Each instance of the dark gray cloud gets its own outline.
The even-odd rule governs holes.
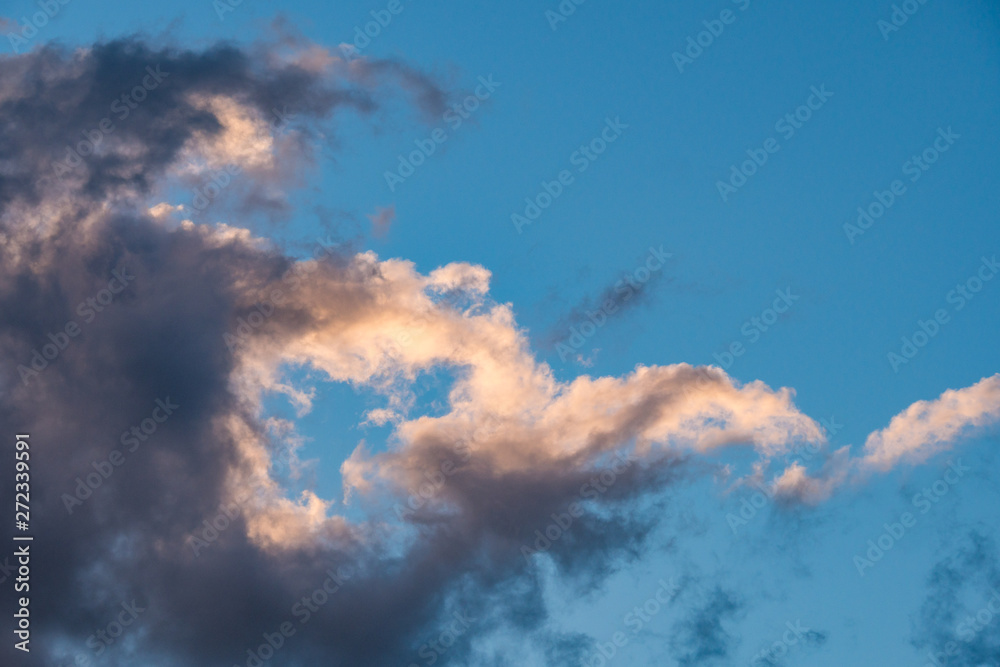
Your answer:
[[[925,662],[953,667],[977,667],[1000,664],[1000,553],[995,537],[973,529],[960,538],[950,553],[933,567],[927,579],[928,594],[915,618],[911,643],[924,653]]]
[[[95,658],[87,638],[113,621],[124,602],[144,609],[133,626],[100,655],[99,664],[240,665],[289,621],[293,628],[270,665],[379,665],[421,663],[420,648],[442,637],[457,617],[472,619],[438,658],[461,665],[473,652],[472,639],[503,627],[534,633],[548,617],[533,561],[522,551],[579,497],[594,471],[561,473],[556,468],[504,474],[473,458],[447,482],[448,510],[422,509],[405,518],[414,538],[404,544],[360,537],[377,531],[374,523],[340,538],[273,552],[251,539],[247,515],[235,510],[208,546],[195,554],[190,542],[226,503],[226,476],[247,464],[228,420],[248,425],[250,436],[268,439],[266,427],[230,381],[241,358],[224,338],[277,286],[287,286],[295,262],[275,248],[189,226],[164,225],[147,212],[145,198],[162,187],[196,135],[221,135],[223,119],[197,101],[199,95],[223,95],[265,115],[287,106],[304,126],[333,123],[341,110],[368,114],[393,87],[402,87],[423,111],[437,107],[445,96],[430,79],[397,63],[370,63],[364,75],[320,73],[298,61],[281,60],[263,46],[247,49],[225,44],[200,51],[156,47],[135,38],[105,42],[76,53],[50,46],[0,62],[0,231],[6,243],[0,263],[0,431],[31,433],[34,543],[32,597],[35,651],[18,665],[71,665],[77,655]],[[631,465],[540,557],[550,557],[567,576],[589,589],[643,549],[656,513],[635,511],[634,498],[686,475],[684,460],[665,460]],[[336,305],[345,324],[357,313],[378,308],[379,274],[363,272],[334,247],[309,279]],[[54,168],[149,66],[169,75],[103,140],[99,150],[62,176]],[[274,313],[255,335],[265,341],[315,326],[315,314],[297,302]],[[91,316],[80,305],[101,297],[116,270],[133,277]],[[703,648],[723,638],[698,622],[682,630]],[[568,660],[579,652],[576,638],[550,641],[553,660]],[[462,458],[455,445],[444,442],[425,451],[432,468],[436,457]],[[99,484],[90,496],[66,506],[80,483],[96,473]],[[32,375],[31,361],[50,341],[62,349]],[[152,422],[159,401],[176,406],[162,423]],[[114,452],[124,453],[124,463],[101,475]],[[317,606],[304,623],[303,596]],[[0,656],[13,663],[11,642],[4,642]],[[80,328],[70,339],[60,335],[71,321]],[[11,478],[0,479],[0,493],[9,498]],[[724,614],[733,612],[720,598],[712,603]]]
[[[689,604],[688,613],[674,626],[669,648],[672,656],[682,667],[731,664],[732,652],[740,642],[739,637],[732,633],[731,626],[744,612],[745,604],[738,594],[719,585],[714,585],[708,588],[698,588],[690,577],[684,577],[678,597],[682,602]]]
[[[539,345],[555,350],[563,361],[573,358],[580,360],[586,357],[592,348],[601,346],[599,332],[605,325],[612,324],[638,309],[652,307],[658,293],[668,292],[674,294],[717,295],[721,290],[701,282],[682,278],[678,274],[676,258],[662,244],[649,248],[630,269],[621,271],[596,293],[583,297],[567,308],[559,294],[560,290],[552,290],[544,303],[546,310],[565,310],[538,341]]]
[[[403,88],[425,113],[443,107],[447,94],[423,74],[396,62],[359,60],[333,78],[306,55],[281,59],[264,44],[247,49],[224,43],[196,53],[167,46],[155,47],[132,37],[93,45],[87,51],[71,53],[57,46],[43,46],[28,56],[4,59],[0,75],[0,111],[4,128],[0,135],[0,164],[4,167],[0,181],[0,206],[21,200],[36,204],[66,188],[95,200],[150,191],[167,168],[177,161],[181,148],[197,134],[217,135],[222,128],[219,118],[200,101],[209,96],[227,96],[259,112],[277,130],[292,125],[306,136],[315,136],[315,122],[331,120],[335,112],[348,109],[365,114],[378,109],[386,84]],[[246,208],[276,205],[250,189]],[[304,152],[292,157],[306,159]]]
[[[665,275],[663,270],[644,274],[647,278],[643,281],[636,280],[634,270],[623,272],[595,296],[584,297],[558,318],[541,343],[553,347],[560,343],[566,343],[573,335],[573,329],[577,329],[584,324],[600,327],[623,316],[641,306],[648,306],[652,301],[653,294],[663,284],[672,285],[677,279],[673,277]],[[583,346],[575,346],[570,342],[571,347],[583,348]]]

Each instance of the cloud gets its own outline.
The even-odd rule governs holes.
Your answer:
[[[387,236],[391,226],[394,221],[396,216],[395,205],[391,205],[387,207],[376,207],[375,212],[367,216],[371,222],[373,235],[377,238],[383,238]]]
[[[677,280],[673,277],[665,277],[663,272],[672,255],[660,247],[651,247],[638,264],[630,270],[621,272],[620,276],[601,290],[596,297],[592,296],[585,297],[561,316],[545,338],[543,344],[559,348],[567,343],[578,351],[583,345],[583,341],[594,333],[582,335],[574,330],[582,326],[584,331],[590,328],[598,328],[640,306],[649,304],[653,290],[662,281],[672,284]]]
[[[945,664],[956,667],[973,667],[1000,662],[1000,562],[995,539],[976,531],[969,531],[957,544],[950,554],[933,567],[927,579],[928,594],[916,616],[911,642],[916,648],[927,652],[927,664]]]
[[[933,401],[918,401],[893,418],[888,427],[869,436],[865,442],[863,466],[878,470],[886,470],[901,462],[920,464],[937,454],[951,449],[960,438],[971,436],[1000,421],[1000,374],[996,374],[966,388],[946,391]]]
[[[686,581],[687,586],[682,587],[681,599],[695,597],[689,613],[674,626],[670,643],[670,654],[683,667],[731,664],[731,653],[739,643],[739,638],[726,628],[743,614],[745,605],[736,593],[717,585],[707,590],[690,588],[690,582]]]
[[[423,274],[410,262],[323,242],[299,260],[250,230],[253,212],[269,214],[288,205],[284,194],[311,165],[314,138],[334,132],[344,112],[368,116],[399,93],[425,114],[446,96],[431,80],[399,63],[340,58],[290,35],[278,44],[186,50],[152,47],[134,37],[70,52],[46,45],[0,66],[0,142],[5,156],[0,187],[0,429],[31,434],[33,485],[40,549],[32,563],[44,574],[33,591],[40,664],[66,664],[126,600],[145,606],[140,626],[105,652],[107,664],[239,665],[285,622],[296,630],[279,649],[286,664],[403,664],[457,612],[478,619],[444,657],[458,664],[476,651],[475,639],[511,627],[527,635],[544,627],[548,612],[538,582],[540,560],[589,588],[642,552],[656,519],[655,497],[714,468],[712,453],[738,447],[766,462],[801,443],[823,441],[822,428],[796,408],[792,389],[735,381],[717,367],[641,366],[620,377],[579,376],[562,382],[536,357],[510,306],[490,298],[488,269],[459,261]],[[309,489],[290,499],[274,473],[275,459],[300,443],[294,423],[274,419],[264,407],[275,396],[287,396],[304,414],[318,382],[347,382],[381,401],[369,419],[393,426],[386,448],[358,447],[342,465],[344,498],[322,498]],[[676,649],[683,660],[725,655],[731,642],[722,623],[740,609],[732,595],[719,589],[681,629]],[[414,415],[413,384],[422,373],[443,370],[454,376],[445,411]],[[227,223],[196,224],[168,193],[192,184],[231,204],[217,212]],[[168,75],[105,134],[99,121],[156,66]],[[525,558],[524,547],[572,508],[585,510],[545,551]],[[158,399],[178,406],[169,419],[145,431]],[[227,184],[205,185],[231,162],[242,166]],[[64,163],[89,135],[97,146],[72,166]],[[555,656],[579,651],[575,638],[550,642]],[[134,275],[115,293],[108,288],[115,271]],[[290,126],[272,122],[275,108],[296,115]],[[107,475],[102,463],[125,451],[124,462]],[[340,511],[345,502],[357,506],[361,519]],[[223,512],[225,526],[210,525]]]
[[[1000,374],[994,374],[967,388],[946,390],[935,400],[916,402],[894,417],[886,428],[868,435],[862,457],[851,457],[849,448],[844,447],[831,454],[817,474],[811,476],[801,464],[793,463],[774,480],[774,488],[781,498],[810,503],[822,502],[845,483],[862,483],[873,473],[886,472],[901,464],[920,465],[936,455],[950,450],[963,440],[986,432],[1000,420]]]
[[[778,497],[786,500],[790,499],[810,504],[816,504],[826,500],[842,485],[848,481],[853,465],[850,455],[850,448],[845,446],[840,448],[828,456],[816,476],[810,476],[805,467],[797,462],[791,464],[774,480],[773,487]]]
[[[149,215],[155,219],[163,219],[175,214],[182,213],[185,209],[184,204],[172,205],[166,202],[162,202],[148,209]]]
[[[308,138],[321,135],[319,123],[330,121],[334,113],[347,110],[366,115],[374,111],[391,90],[400,90],[420,104],[445,95],[426,77],[398,64],[359,58],[346,63],[328,52],[326,59],[316,59],[317,45],[286,41],[280,49],[266,42],[246,50],[224,44],[199,52],[151,47],[138,39],[118,39],[69,54],[54,46],[42,46],[26,56],[5,58],[0,78],[0,102],[9,118],[17,117],[19,131],[4,133],[5,153],[12,159],[0,185],[0,202],[11,215],[27,207],[52,208],[57,201],[82,193],[94,201],[128,197],[164,184],[168,174],[189,188],[210,189],[210,197],[241,193],[242,210],[285,208],[281,188],[297,184],[303,169],[311,164],[313,150]],[[234,165],[243,171],[232,183],[220,183],[219,170]],[[214,177],[218,194],[208,185]]]

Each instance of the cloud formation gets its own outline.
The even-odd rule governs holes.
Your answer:
[[[967,388],[946,390],[937,399],[916,402],[894,417],[886,428],[870,434],[866,439],[862,456],[852,458],[849,447],[842,447],[830,455],[816,475],[811,476],[800,463],[792,463],[774,482],[775,491],[782,497],[812,503],[824,501],[838,488],[847,482],[862,483],[875,473],[884,473],[900,465],[920,465],[936,455],[951,450],[965,439],[986,433],[1000,421],[1000,374],[994,374]]]
[[[235,216],[281,213],[286,193],[312,165],[314,138],[335,130],[342,113],[368,115],[399,94],[423,114],[441,106],[448,95],[425,75],[395,61],[343,60],[288,34],[276,43],[186,51],[127,38],[69,52],[52,46],[1,61],[0,76],[0,424],[6,432],[31,432],[39,541],[47,544],[34,561],[45,575],[32,599],[46,621],[35,665],[68,664],[124,602],[145,608],[136,627],[101,658],[111,664],[243,665],[287,623],[291,629],[279,649],[286,664],[410,664],[423,644],[460,618],[469,620],[441,658],[459,663],[477,651],[476,639],[511,628],[528,633],[544,628],[547,612],[538,582],[541,559],[590,586],[642,551],[656,517],[639,502],[713,468],[712,455],[724,448],[743,448],[765,463],[804,442],[824,442],[822,428],[796,408],[792,389],[737,382],[715,367],[639,366],[625,376],[560,379],[534,353],[510,306],[491,299],[487,268],[457,261],[422,275],[411,262],[338,247],[316,247],[311,258],[293,258],[243,224],[197,224],[198,200],[175,201],[169,195],[194,187]],[[363,419],[394,427],[387,448],[358,447],[342,465],[345,498],[289,497],[274,474],[276,453],[297,447],[296,424],[275,419],[264,408],[267,398],[284,394],[305,414],[315,389],[297,378],[303,369],[319,381],[351,383],[383,398]],[[916,404],[867,442],[865,460],[880,470],[900,461],[920,462],[966,432],[996,420],[997,376],[928,404]],[[740,609],[728,592],[715,591],[698,618],[683,628],[675,648],[682,662],[727,654],[729,640],[717,622]],[[414,414],[413,383],[421,373],[446,368],[454,377],[444,414]],[[542,554],[523,555],[556,516],[575,520]],[[178,407],[150,433],[143,426],[160,401]],[[367,518],[355,521],[333,509],[339,500],[361,506]],[[807,478],[794,470],[783,473],[787,489],[801,490]],[[562,638],[548,648],[578,654],[577,640]],[[115,451],[128,453],[118,471],[102,474]]]
[[[731,663],[732,653],[739,643],[739,639],[726,627],[744,612],[745,604],[737,594],[718,585],[706,590],[691,589],[691,581],[686,581],[681,593],[682,597],[698,596],[693,612],[676,624],[670,644],[671,656],[683,667],[692,667],[700,665],[718,665]]]
[[[372,225],[372,233],[377,238],[383,238],[387,235],[396,217],[395,205],[391,205],[386,207],[377,207],[374,213],[367,215]]]
[[[927,579],[927,596],[916,616],[911,643],[926,653],[925,664],[933,665],[944,664],[956,667],[974,667],[997,664],[1000,660],[1000,562],[995,539],[974,529],[961,537],[951,552],[933,567]]]
[[[918,401],[893,418],[888,427],[869,436],[865,443],[863,465],[878,470],[887,470],[901,462],[920,464],[937,454],[952,448],[961,437],[973,435],[1000,420],[1000,374],[996,374],[966,388],[946,391],[933,401]]]

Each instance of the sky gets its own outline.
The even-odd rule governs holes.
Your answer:
[[[1000,8],[994,1],[820,2],[786,9],[753,0],[700,3],[510,2],[447,6],[416,2],[176,0],[168,4],[2,0],[0,18],[0,416],[4,439],[31,434],[33,525],[31,654],[16,650],[5,629],[4,663],[32,665],[812,665],[1000,665],[997,423],[1000,418],[999,280]],[[135,619],[114,638],[103,635],[131,602]],[[14,578],[3,570],[0,585],[12,609]],[[12,474],[0,484],[13,513]]]

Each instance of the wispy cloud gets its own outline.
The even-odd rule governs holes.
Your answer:
[[[367,216],[371,223],[373,235],[377,238],[384,238],[387,236],[396,216],[395,205],[390,205],[386,207],[376,207],[375,212]]]

